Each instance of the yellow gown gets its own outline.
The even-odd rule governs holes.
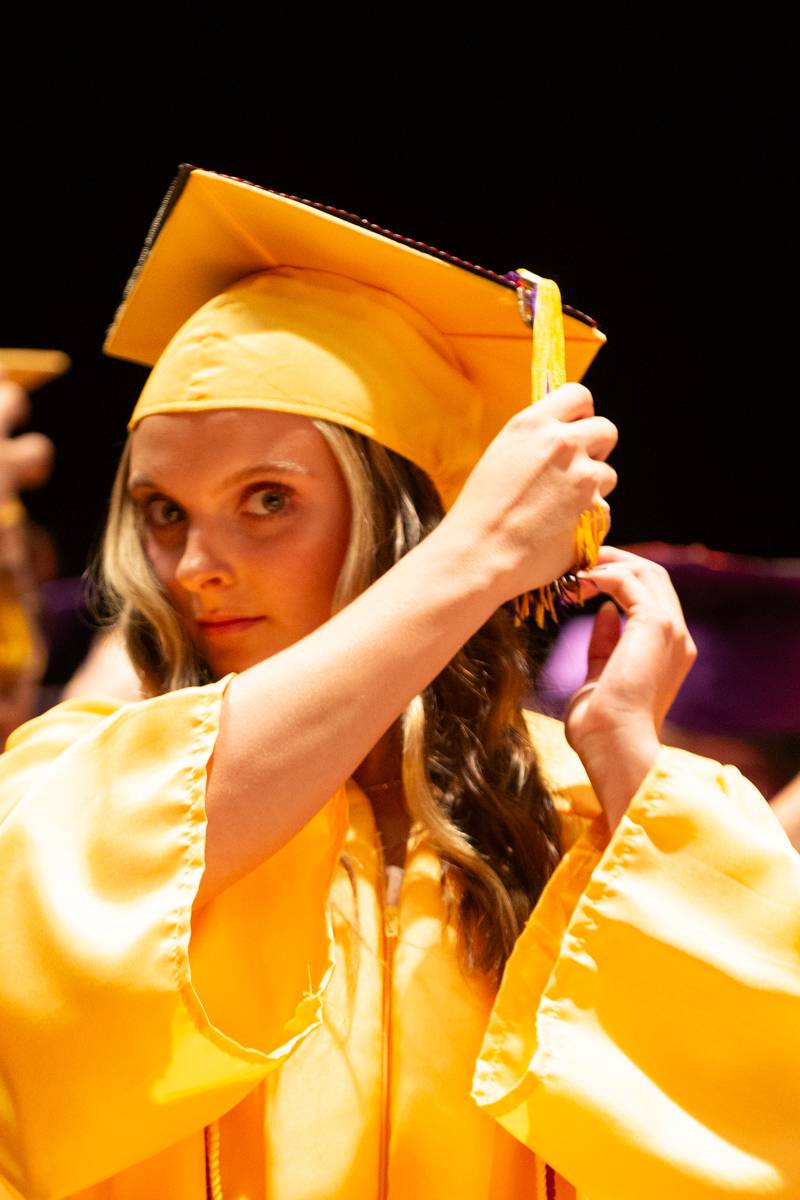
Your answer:
[[[203,865],[205,777],[226,680],[132,705],[69,702],[14,733],[0,771],[0,1196],[38,1200],[78,1195],[83,1200],[340,1200],[523,1200],[648,1200],[800,1196],[800,861],[761,797],[734,769],[665,749],[611,839],[582,769],[556,722],[532,716],[531,731],[562,815],[569,849],[518,941],[498,991],[461,973],[442,907],[437,861],[418,832],[411,835],[399,903],[387,908],[379,846],[369,802],[348,783],[286,848],[191,918]]]

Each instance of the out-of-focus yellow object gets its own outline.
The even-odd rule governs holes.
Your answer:
[[[39,631],[36,616],[38,602],[34,585],[31,579],[25,525],[26,513],[23,505],[15,496],[0,504],[0,695],[11,693],[24,677],[32,681],[39,679],[46,664],[46,653],[43,639]]]
[[[225,681],[130,705],[70,702],[13,733],[0,772],[0,1176],[25,1197],[167,1196],[179,1200],[205,1196],[207,1156],[213,1195],[288,1200],[458,1196],[460,1200],[505,1200],[520,1197],[590,1200],[790,1200],[800,1194],[800,861],[764,802],[734,769],[665,749],[611,839],[580,763],[555,722],[531,716],[533,742],[563,818],[568,851],[517,942],[499,990],[462,974],[443,907],[439,862],[420,835],[413,832],[397,908],[384,902],[385,876],[369,802],[349,783],[281,852],[193,915],[192,906],[203,868],[205,778],[218,726]]]
[[[0,566],[0,693],[13,687],[22,672],[27,671],[38,676],[42,664],[40,639],[35,633],[30,617],[20,602],[13,573],[6,568]]]
[[[9,378],[29,392],[38,389],[66,372],[71,366],[69,357],[63,351],[13,348],[0,348],[0,372],[5,372]]]

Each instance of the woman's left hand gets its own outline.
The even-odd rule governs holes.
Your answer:
[[[684,621],[680,603],[664,567],[625,551],[608,546],[601,548],[597,567],[580,573],[583,596],[595,589],[612,598],[597,614],[589,648],[587,682],[573,695],[565,719],[567,739],[581,758],[613,829],[658,755],[661,724],[696,657],[696,649]],[[623,610],[628,620],[623,631],[616,605]]]

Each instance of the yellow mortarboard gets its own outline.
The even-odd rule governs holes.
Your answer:
[[[65,353],[55,350],[0,348],[0,370],[4,371],[8,378],[28,391],[33,391],[65,373],[70,368],[70,359]]]
[[[105,344],[107,353],[155,366],[132,417],[131,428],[148,414],[211,408],[269,408],[327,419],[354,428],[409,458],[428,472],[448,505],[484,449],[509,417],[531,402],[532,357],[534,398],[566,378],[580,379],[605,339],[590,319],[568,308],[562,313],[557,287],[525,271],[499,275],[371,225],[349,214],[203,170],[183,166],[160,208]]]

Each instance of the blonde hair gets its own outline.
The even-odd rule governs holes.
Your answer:
[[[422,825],[442,864],[442,882],[449,916],[456,924],[460,956],[465,967],[498,979],[514,943],[560,855],[558,824],[552,801],[541,775],[521,710],[521,698],[530,676],[521,637],[508,613],[501,609],[474,635],[402,715],[403,777],[410,818]],[[335,593],[333,611],[344,607],[428,534],[444,516],[440,500],[429,477],[407,459],[342,426],[314,420],[341,469],[351,497],[351,535]],[[150,694],[210,681],[211,675],[189,641],[173,607],[152,572],[143,547],[137,512],[126,491],[130,451],[126,446],[115,481],[101,559],[101,589],[110,612],[123,633],[132,660]]]

